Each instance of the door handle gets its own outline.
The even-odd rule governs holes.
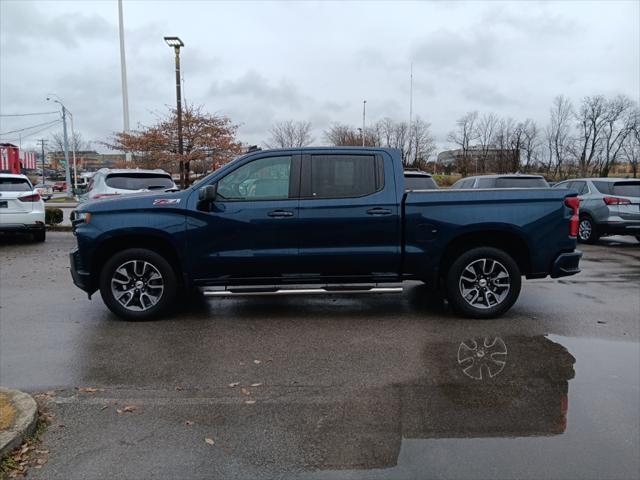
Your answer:
[[[291,217],[295,214],[293,212],[284,210],[275,210],[268,213],[268,216],[275,218],[278,218]]]
[[[378,216],[389,215],[393,212],[389,209],[378,207],[368,209],[366,213],[369,215]]]

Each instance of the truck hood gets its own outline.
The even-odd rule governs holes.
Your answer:
[[[80,204],[77,209],[78,212],[88,212],[92,213],[147,209],[160,208],[184,208],[188,195],[192,192],[189,190],[175,192],[156,192],[144,193],[119,197],[94,200],[90,200],[85,203]]]

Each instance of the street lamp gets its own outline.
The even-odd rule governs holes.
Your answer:
[[[365,144],[365,125],[366,109],[366,105],[367,101],[365,100],[363,100],[363,114],[362,133],[362,145],[364,148]]]
[[[61,101],[57,95],[53,94],[49,94],[46,98],[47,101],[52,101],[59,104],[62,108],[63,130],[64,151],[65,165],[65,170],[66,192],[67,197],[70,197],[72,193],[71,191],[71,187],[70,168],[69,164],[68,141],[67,129],[66,120],[66,114],[72,115]],[[75,170],[75,148],[74,150],[74,172]],[[50,98],[55,97],[57,98]],[[72,133],[73,136],[73,130]]]
[[[165,36],[164,39],[168,46],[174,48],[175,54],[176,82],[177,112],[178,136],[178,150],[180,157],[179,167],[180,169],[180,181],[182,189],[186,188],[189,178],[188,168],[186,172],[183,157],[183,145],[182,122],[181,90],[180,73],[180,48],[184,46],[184,44],[179,37],[173,36]]]

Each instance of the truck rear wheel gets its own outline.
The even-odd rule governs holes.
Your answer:
[[[464,253],[452,263],[447,274],[446,282],[448,299],[455,311],[463,316],[482,319],[498,317],[507,311],[515,302],[519,295],[521,287],[521,274],[517,264],[510,255],[503,251],[492,247],[478,247]]]
[[[128,249],[117,253],[106,262],[101,272],[100,279],[100,291],[104,302],[111,311],[120,317],[129,320],[144,320],[156,317],[167,311],[172,304],[176,294],[176,275],[170,263],[157,253],[146,249]]]

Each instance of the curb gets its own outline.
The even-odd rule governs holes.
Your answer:
[[[37,411],[37,405],[34,399],[29,395],[21,391],[10,389],[0,387],[0,393],[5,394],[16,409],[16,416],[12,425],[7,430],[0,430],[0,458],[3,457],[21,444],[25,438],[34,432],[38,418]]]

